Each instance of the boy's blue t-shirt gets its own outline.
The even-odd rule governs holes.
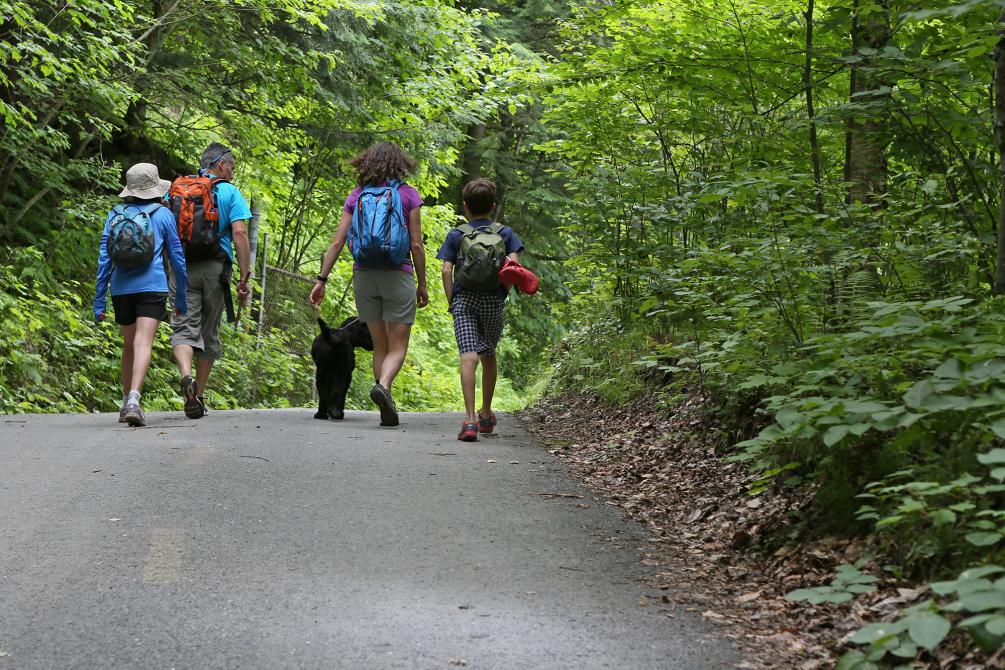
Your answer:
[[[229,182],[220,182],[214,188],[217,198],[217,205],[220,213],[219,228],[221,233],[220,240],[221,247],[231,261],[234,262],[234,257],[231,225],[233,221],[250,220],[252,215],[249,205],[240,190]],[[207,172],[204,176],[213,177],[214,175]]]
[[[448,233],[437,255],[437,259],[455,264],[457,263],[463,233],[457,228],[453,228]],[[509,226],[503,226],[499,233],[505,243],[505,255],[522,252],[525,246]],[[480,218],[467,222],[476,229],[485,229],[494,222],[487,218]],[[510,289],[501,285],[497,290],[501,297],[506,298]],[[460,291],[464,290],[454,281],[453,291],[455,295]]]
[[[154,237],[154,253],[152,261],[147,266],[125,270],[114,265],[108,255],[107,248],[110,224],[115,215],[114,210],[110,211],[106,219],[100,245],[95,296],[93,306],[95,317],[107,311],[107,295],[109,288],[113,296],[150,292],[168,292],[168,282],[164,264],[165,252],[170,260],[179,290],[176,294],[175,305],[182,312],[187,311],[186,297],[187,279],[186,266],[183,249],[178,236],[175,218],[168,207],[160,206],[151,214],[151,224]],[[149,205],[126,204],[129,210],[138,209]]]

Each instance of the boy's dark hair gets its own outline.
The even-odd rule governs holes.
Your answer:
[[[464,187],[462,193],[462,197],[463,201],[467,206],[472,216],[480,216],[489,214],[492,210],[496,203],[497,191],[497,186],[492,180],[485,178],[478,178],[467,183]]]
[[[236,161],[231,149],[222,143],[213,142],[203,152],[200,163],[203,169],[207,169],[211,167],[222,160],[232,164]]]
[[[406,154],[399,146],[391,142],[383,141],[377,143],[350,159],[348,164],[357,170],[357,181],[359,186],[378,185],[384,181],[393,179],[402,180],[416,169],[418,163]]]

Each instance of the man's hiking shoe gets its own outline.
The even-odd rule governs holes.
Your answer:
[[[483,434],[492,433],[497,421],[494,413],[490,412],[487,417],[482,416],[479,412],[478,417],[478,432]]]
[[[185,415],[191,419],[198,419],[205,415],[205,410],[204,406],[199,400],[197,396],[198,390],[198,385],[195,379],[186,374],[181,381],[181,392],[184,398],[184,407]]]
[[[374,385],[370,392],[370,399],[377,405],[380,410],[381,419],[380,426],[397,426],[399,423],[398,415],[390,392],[379,383]]]
[[[197,399],[200,405],[202,413],[202,417],[208,415],[208,409],[206,406],[204,396],[198,396]]]
[[[134,427],[145,426],[145,420],[142,411],[138,402],[131,399],[124,408],[124,417],[125,421],[129,426]]]
[[[474,423],[464,423],[457,439],[466,442],[473,442],[478,440],[478,425]]]

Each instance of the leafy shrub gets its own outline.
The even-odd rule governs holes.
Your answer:
[[[1005,643],[1005,577],[1001,576],[1005,569],[995,564],[964,570],[957,579],[932,583],[931,589],[942,601],[931,599],[901,611],[893,622],[868,624],[853,634],[849,641],[853,644],[868,646],[865,650],[852,650],[842,657],[837,667],[842,670],[875,670],[882,666],[903,662],[905,668],[915,667],[911,662],[921,650],[933,650],[941,644],[953,628],[966,634],[984,651],[990,653],[1000,649]]]
[[[93,286],[73,281],[56,282],[44,255],[33,247],[10,252],[10,262],[0,266],[0,413],[117,411],[120,403],[119,370],[121,335],[111,319],[95,324],[89,300]],[[307,350],[314,333],[300,328],[270,328],[264,336],[225,325],[220,329],[225,352],[213,369],[206,400],[213,408],[304,407],[314,404],[314,368],[310,356],[300,352]],[[397,404],[402,411],[464,410],[451,323],[441,292],[438,305],[420,311],[408,356],[394,387]],[[147,411],[182,410],[182,402],[177,390],[178,374],[171,354],[170,329],[164,324],[157,331],[142,400]],[[349,409],[374,409],[367,395],[370,388],[370,353],[357,350],[357,368],[346,404]],[[507,412],[524,406],[524,401],[505,377],[499,376],[494,407]],[[513,354],[514,342],[505,340],[500,344],[500,354]]]
[[[794,601],[804,601],[814,605],[826,602],[838,604],[850,601],[856,595],[872,592],[876,588],[872,585],[877,582],[878,578],[861,572],[858,566],[843,564],[836,567],[836,578],[828,585],[817,587],[798,589],[787,594],[786,599]]]

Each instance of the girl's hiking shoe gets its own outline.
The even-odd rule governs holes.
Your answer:
[[[125,423],[128,421],[126,420],[127,406],[124,402],[120,409],[118,421],[120,423]]]
[[[185,415],[191,419],[198,419],[205,415],[205,410],[204,406],[199,400],[197,396],[198,390],[198,385],[195,379],[186,374],[181,381],[181,390],[184,400],[184,407]]]
[[[492,433],[494,428],[498,424],[494,413],[490,412],[487,417],[482,416],[480,412],[478,415],[478,432],[483,434]]]
[[[130,400],[124,408],[124,417],[125,421],[129,426],[134,427],[145,426],[145,421],[144,416],[138,402]]]
[[[381,420],[379,425],[384,426],[397,426],[399,423],[399,418],[391,395],[388,389],[387,389],[377,382],[371,390],[369,395],[371,400],[379,407]]]
[[[457,439],[466,442],[473,442],[478,440],[478,425],[474,423],[464,423]]]

